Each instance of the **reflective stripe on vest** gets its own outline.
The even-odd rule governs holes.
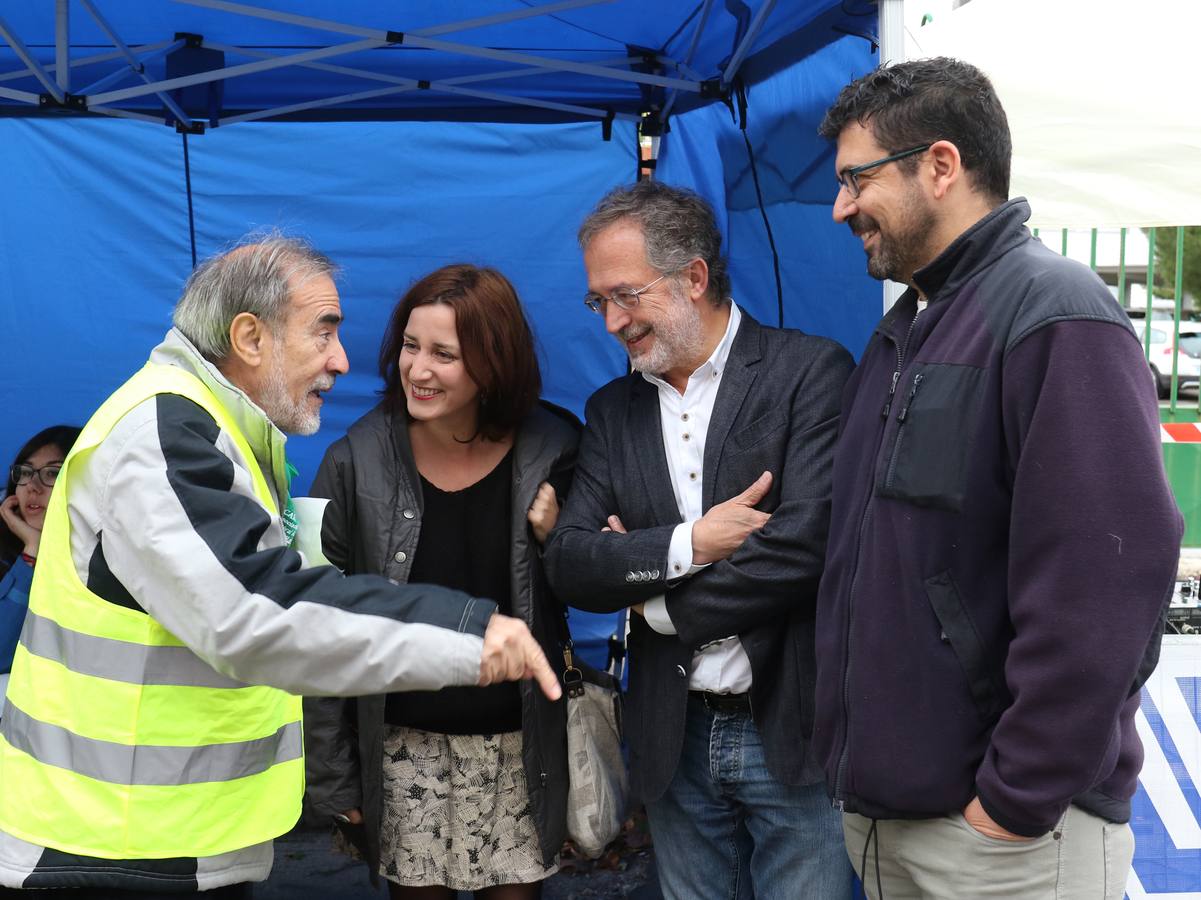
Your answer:
[[[87,424],[64,464],[49,501],[26,622],[13,664],[6,709],[0,723],[0,828],[26,841],[72,853],[111,859],[144,859],[216,855],[261,843],[287,831],[299,817],[303,778],[300,699],[273,688],[243,684],[215,670],[145,612],[112,604],[92,593],[81,583],[71,557],[67,497],[79,460],[101,443],[121,418],[139,404],[161,393],[180,394],[206,410],[238,449],[260,503],[274,516],[277,504],[245,438],[230,415],[200,380],[178,367],[147,365],[108,399]]]
[[[21,642],[30,653],[43,659],[51,660],[77,673],[134,684],[229,688],[248,687],[245,683],[224,676],[183,646],[152,646],[97,637],[62,627],[57,623],[36,613],[28,612],[21,636]]]

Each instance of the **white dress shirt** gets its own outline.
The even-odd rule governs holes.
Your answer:
[[[739,308],[731,302],[729,321],[724,335],[707,361],[692,373],[682,394],[661,378],[643,372],[643,377],[658,389],[662,434],[673,491],[683,522],[673,532],[665,570],[671,579],[688,577],[705,567],[693,564],[692,543],[692,526],[702,515],[703,464],[707,434],[718,390],[741,319]],[[752,678],[750,661],[736,635],[706,645],[692,656],[689,689],[740,694],[750,689]],[[661,634],[677,634],[667,610],[665,597],[661,595],[645,603],[644,616],[652,629]]]

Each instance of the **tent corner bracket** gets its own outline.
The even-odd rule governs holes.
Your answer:
[[[49,93],[42,93],[38,95],[39,108],[47,109],[58,108],[76,111],[87,111],[87,95],[65,93],[61,101]]]

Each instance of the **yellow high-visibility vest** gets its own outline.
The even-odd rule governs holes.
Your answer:
[[[271,687],[245,685],[217,672],[148,614],[111,603],[86,589],[72,561],[67,500],[77,466],[133,407],[158,394],[179,394],[200,405],[235,442],[249,468],[258,500],[274,515],[278,508],[256,459],[235,421],[201,380],[177,367],[148,364],[113,394],[91,418],[65,460],[49,502],[30,598],[29,612],[15,656],[0,731],[0,828],[20,839],[66,852],[108,859],[146,859],[210,856],[262,843],[289,830],[299,818],[304,783],[300,698]]]

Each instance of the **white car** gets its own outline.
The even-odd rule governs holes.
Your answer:
[[[1173,348],[1172,344],[1173,322],[1171,318],[1164,319],[1153,316],[1151,323],[1149,362],[1160,398],[1166,398],[1170,396]],[[1197,391],[1201,382],[1201,327],[1195,322],[1181,322],[1179,336],[1179,352],[1177,360],[1178,391]],[[1140,342],[1146,346],[1146,317],[1131,318]]]

